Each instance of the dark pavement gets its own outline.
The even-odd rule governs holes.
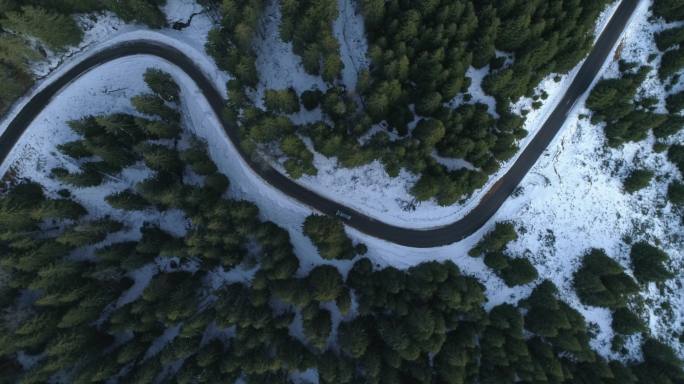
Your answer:
[[[475,232],[489,220],[518,185],[550,143],[564,124],[566,116],[577,99],[585,93],[613,48],[640,0],[623,0],[601,35],[564,96],[534,137],[505,175],[500,178],[481,199],[476,207],[461,219],[445,226],[426,229],[409,229],[387,224],[338,203],[309,190],[268,166],[252,161],[240,148],[238,131],[224,123],[223,128],[252,170],[268,183],[287,195],[323,213],[334,216],[339,212],[351,218],[343,220],[345,224],[369,235],[400,245],[423,248],[447,245],[459,241]],[[87,57],[36,94],[16,115],[0,138],[0,162],[4,162],[12,148],[29,125],[59,91],[80,76],[101,64],[123,57],[142,54],[157,56],[170,62],[182,69],[197,85],[203,93],[217,116],[221,116],[225,100],[192,59],[174,47],[157,42],[140,40],[121,43]]]

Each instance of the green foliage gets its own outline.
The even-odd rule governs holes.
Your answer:
[[[260,143],[266,143],[275,141],[288,134],[293,133],[294,127],[293,123],[287,118],[283,116],[277,116],[270,114],[262,114],[260,113],[248,122],[248,137],[255,142]]]
[[[175,149],[159,144],[149,144],[149,143],[142,146],[141,151],[143,159],[146,166],[155,171],[177,174],[182,172],[183,164],[178,153]]]
[[[180,156],[183,161],[190,166],[190,167],[196,174],[208,176],[218,171],[216,166],[209,156],[206,143],[198,140],[193,140],[189,148],[183,151]]]
[[[27,44],[25,40],[17,36],[5,34],[0,35],[0,61],[15,68],[24,69],[26,65],[32,61],[40,58],[39,53],[33,48]]]
[[[335,267],[326,265],[325,265],[315,267],[308,275],[308,283],[311,288],[312,296],[313,299],[319,301],[334,301],[341,295],[343,284],[342,277]]]
[[[666,101],[666,105],[667,109],[670,113],[674,114],[678,113],[684,109],[684,91],[670,95],[667,96]],[[682,29],[684,32],[684,27]]]
[[[606,122],[604,130],[609,145],[614,147],[630,141],[639,141],[645,139],[649,130],[653,129],[656,136],[663,137],[675,132],[680,128],[675,128],[676,123],[670,120],[667,115],[659,114],[637,108],[633,101],[638,88],[644,80],[651,68],[643,66],[639,68],[634,72],[623,73],[621,78],[613,79],[604,79],[598,82],[591,92],[586,102],[587,107],[593,111],[592,122],[597,123]],[[672,128],[662,128],[672,126]]]
[[[105,7],[115,13],[122,19],[127,22],[138,22],[143,23],[153,28],[160,28],[166,25],[166,17],[159,7],[165,4],[167,0],[103,0]]]
[[[280,3],[282,15],[280,27],[280,36],[285,42],[292,42],[293,52],[301,57],[304,68],[308,73],[315,75],[321,75],[326,82],[335,82],[344,66],[340,57],[338,40],[333,34],[333,23],[338,17],[337,1],[333,0],[306,1],[290,0],[285,0]]]
[[[224,0],[221,7],[222,18],[221,27],[210,31],[205,49],[216,61],[219,67],[230,72],[243,85],[254,88],[258,82],[258,76],[255,65],[256,55],[253,49],[252,44],[264,6],[263,0]]]
[[[632,313],[629,309],[625,308],[618,308],[613,312],[612,317],[612,327],[615,332],[626,335],[629,335],[645,331],[646,327],[639,317]]]
[[[667,21],[672,21],[684,19],[684,6],[679,1],[675,0],[654,0],[652,9],[654,15],[658,17],[663,17]]]
[[[176,139],[180,135],[181,131],[180,127],[176,124],[164,122],[162,121],[155,120],[151,121],[141,122],[141,126],[144,128],[148,135],[155,138],[162,139]]]
[[[301,95],[301,101],[303,106],[308,110],[312,110],[318,107],[323,97],[323,93],[317,89],[312,90],[308,90],[304,91]]]
[[[595,306],[605,307],[613,309],[620,308],[625,306],[629,295],[638,292],[639,288],[635,281],[625,273],[621,265],[606,255],[604,251],[600,249],[591,249],[583,258],[581,267],[575,273],[573,279],[574,286],[577,294],[583,304]]]
[[[671,47],[675,45],[680,44],[684,41],[684,27],[676,27],[674,28],[666,29],[662,31],[655,34],[655,40],[657,48],[661,51],[665,51]]]
[[[24,93],[29,88],[33,81],[29,72],[25,69],[11,63],[0,60],[0,82],[4,85],[0,89],[0,112],[4,113],[14,101]]]
[[[114,193],[109,195],[105,197],[105,201],[114,208],[130,211],[143,210],[149,207],[149,203],[143,197],[131,190],[127,189],[120,192]]]
[[[684,174],[684,145],[673,144],[668,149],[667,156],[668,160],[675,164],[680,171],[680,173]]]
[[[165,101],[170,102],[179,102],[180,89],[170,74],[158,69],[148,68],[144,74],[144,80],[151,90]]]
[[[316,215],[310,215],[304,220],[303,230],[304,234],[309,237],[317,248],[322,258],[331,260],[334,259],[349,259],[353,258],[355,254],[353,244],[344,231],[344,226],[340,220],[328,216]]]
[[[108,234],[119,231],[124,227],[122,223],[109,219],[101,219],[95,221],[83,223],[74,226],[62,233],[57,239],[59,243],[75,247],[79,247],[99,242],[105,239]]]
[[[663,54],[658,72],[659,77],[663,80],[677,73],[680,69],[684,68],[684,48],[681,47],[676,49],[667,51]]]
[[[514,224],[511,222],[497,222],[494,229],[483,236],[483,237],[468,253],[469,255],[474,257],[482,255],[483,253],[500,252],[504,250],[508,243],[517,239],[517,235]]]
[[[636,169],[631,171],[629,175],[625,179],[623,183],[623,187],[627,193],[633,193],[644,188],[648,186],[653,178],[655,172],[645,169]]]
[[[267,89],[264,93],[264,104],[269,111],[276,113],[290,114],[299,112],[299,97],[293,88],[281,89],[283,90]]]
[[[669,256],[662,250],[646,242],[639,242],[632,245],[630,253],[630,258],[635,277],[640,283],[655,282],[661,282],[674,276],[672,272],[668,271],[666,265],[669,260]]]
[[[280,90],[270,90],[272,89],[265,90],[264,97],[264,104],[269,111],[280,114],[291,114],[299,112],[300,108],[299,101],[296,91],[292,88]]]
[[[76,173],[73,173],[63,168],[53,168],[51,171],[51,175],[61,182],[77,187],[90,187],[99,185],[102,183],[104,176],[98,169],[98,164],[93,162],[83,163],[81,167],[84,171]]]
[[[525,328],[529,331],[549,342],[556,351],[563,351],[570,354],[579,361],[591,361],[595,360],[595,355],[589,346],[589,337],[584,319],[581,314],[559,299],[559,291],[550,281],[546,280],[535,288],[523,305],[529,308],[525,318]]]
[[[81,40],[83,33],[72,18],[68,16],[54,12],[49,11],[43,8],[31,6],[23,6],[20,11],[14,11],[6,12],[0,23],[2,27],[16,32],[23,35],[36,37],[53,50],[59,50],[68,45],[77,45]]]
[[[421,141],[421,145],[432,148],[444,137],[445,133],[444,125],[438,120],[432,119],[424,119],[419,121],[412,134],[417,139]]]
[[[130,100],[135,109],[142,114],[159,117],[167,123],[178,123],[180,119],[179,113],[174,109],[166,105],[164,101],[160,96],[151,94],[144,94],[135,96]]]
[[[537,271],[527,258],[511,258],[500,252],[493,252],[485,254],[484,262],[489,267],[510,287],[529,283],[537,279],[538,275]]]
[[[684,370],[682,367],[682,362],[677,356],[674,350],[670,347],[656,340],[648,338],[642,345],[642,351],[644,358],[644,362],[636,366],[633,371],[641,382],[650,383],[656,383],[660,382],[667,383],[678,383],[684,381]]]
[[[310,152],[302,140],[298,136],[291,134],[283,138],[281,142],[281,148],[284,154],[288,156],[288,158],[285,162],[284,166],[289,176],[295,179],[297,179],[304,175],[317,175],[317,170],[313,164],[313,153]]]
[[[668,186],[667,196],[670,202],[675,205],[680,206],[684,206],[684,183],[677,181],[672,181]]]

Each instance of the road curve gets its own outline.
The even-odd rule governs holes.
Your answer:
[[[505,175],[498,180],[481,199],[476,207],[458,221],[441,227],[424,229],[409,229],[387,224],[329,199],[302,186],[270,167],[254,161],[240,149],[238,132],[232,125],[222,120],[222,127],[251,169],[267,182],[285,194],[323,213],[334,216],[340,212],[349,218],[345,220],[345,224],[369,235],[404,246],[423,248],[441,246],[459,241],[475,232],[488,221],[513,191],[556,135],[562,126],[568,113],[578,98],[586,92],[613,48],[640,0],[623,0],[595,44],[594,48],[586,59],[566,93],[531,141]],[[13,147],[26,129],[37,116],[61,90],[81,75],[102,64],[123,57],[142,54],[156,56],[168,61],[182,69],[199,87],[217,116],[221,117],[225,100],[212,82],[188,56],[172,46],[153,41],[138,40],[121,43],[98,52],[84,59],[38,92],[26,103],[9,124],[0,138],[0,163],[4,162]]]

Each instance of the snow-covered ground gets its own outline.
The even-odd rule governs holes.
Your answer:
[[[498,172],[494,174],[484,186],[459,203],[449,206],[440,206],[435,201],[417,202],[409,191],[418,179],[418,175],[402,170],[397,177],[391,178],[379,161],[355,168],[344,168],[338,164],[336,158],[328,158],[314,151],[314,164],[318,171],[316,176],[304,176],[296,181],[310,189],[382,221],[400,226],[414,228],[429,228],[447,224],[458,220],[476,205],[489,188],[504,174],[517,158],[517,155],[504,164]],[[291,44],[282,42],[278,35],[279,8],[271,1],[267,9],[262,32],[263,39],[256,44],[259,54],[257,64],[262,80],[255,99],[260,102],[264,88],[283,89],[292,86],[300,92],[315,86],[322,90],[326,88],[320,81],[304,72],[300,59],[292,52]],[[345,67],[342,79],[349,90],[354,88],[353,74],[349,73],[349,64],[364,67],[368,65],[368,59],[365,55],[367,43],[364,37],[362,17],[348,0],[340,0],[338,6],[342,13],[334,25],[334,31],[341,43],[341,54]],[[542,81],[534,92],[540,96],[543,92],[547,97],[538,101],[542,104],[536,109],[532,108],[533,99],[523,97],[512,106],[515,112],[527,111],[524,128],[530,133],[518,143],[521,150],[529,143],[569,86],[582,63],[566,74],[551,74]],[[480,85],[482,80],[488,73],[488,66],[478,70],[471,68],[466,73],[473,80],[468,91],[472,98],[469,103],[479,102],[488,105],[488,110],[495,115],[495,100],[483,92]],[[616,1],[606,8],[598,18],[595,31],[597,38],[620,3]],[[452,169],[473,166],[460,159],[446,159],[436,156],[437,160]],[[463,102],[463,95],[459,95],[449,104],[456,106]],[[274,166],[283,171],[276,155],[271,161]],[[300,116],[296,116],[295,122],[307,121]]]
[[[684,356],[684,347],[675,339],[684,327],[684,297],[681,293],[684,280],[684,229],[680,218],[666,202],[664,195],[669,179],[682,177],[665,156],[652,151],[653,138],[612,150],[605,149],[602,129],[578,117],[589,112],[578,106],[557,139],[522,182],[518,193],[507,201],[493,219],[478,232],[461,242],[448,246],[429,249],[414,249],[391,244],[348,229],[350,237],[369,246],[368,256],[377,264],[407,267],[428,260],[453,260],[464,272],[478,277],[487,287],[488,307],[504,302],[514,302],[528,294],[532,285],[508,289],[479,259],[465,254],[498,221],[513,220],[521,235],[510,247],[511,254],[530,258],[538,270],[541,278],[551,279],[560,287],[565,299],[599,327],[593,345],[605,355],[610,355],[610,315],[606,310],[581,306],[575,295],[570,280],[585,250],[591,247],[601,247],[628,268],[628,248],[622,240],[627,236],[635,240],[645,239],[658,244],[671,255],[671,269],[679,274],[661,292],[654,286],[649,286],[640,304],[654,335],[669,342]],[[58,187],[42,173],[66,161],[54,149],[56,144],[72,137],[65,124],[66,120],[93,113],[132,112],[127,98],[145,88],[140,78],[145,68],[155,66],[172,73],[182,87],[182,107],[188,128],[208,141],[210,153],[222,172],[231,179],[231,196],[252,201],[258,205],[263,219],[270,220],[289,231],[296,252],[302,261],[302,273],[316,264],[334,264],[345,274],[351,265],[350,261],[322,261],[311,241],[300,232],[304,218],[311,213],[310,208],[285,196],[255,175],[240,157],[200,92],[188,77],[173,66],[157,58],[142,56],[122,59],[95,69],[74,82],[38,117],[17,145],[11,160],[18,175],[30,177],[45,183],[53,190]],[[648,23],[647,5],[643,5],[626,34],[622,56],[633,61],[645,57],[653,50],[651,32],[655,27]],[[649,187],[633,195],[622,193],[621,180],[629,171],[634,160],[656,172],[657,177]],[[101,191],[85,189],[75,197],[96,214],[101,213]],[[117,189],[125,187],[141,176],[133,171],[124,174],[123,180],[112,180],[110,186]],[[645,83],[645,92],[662,96],[662,87],[655,78]],[[179,46],[184,46],[182,35],[172,37],[164,31],[159,38],[176,39]],[[212,62],[199,50],[194,50],[198,60]],[[138,290],[150,273],[142,270]],[[615,76],[615,63],[605,73]],[[144,218],[116,217],[128,222]],[[178,223],[179,217],[160,220]],[[663,310],[665,301],[670,303],[671,309]],[[672,140],[684,140],[682,134]]]

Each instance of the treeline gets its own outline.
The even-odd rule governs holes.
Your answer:
[[[32,40],[36,38],[40,45],[53,51],[62,51],[65,47],[79,44],[84,33],[73,17],[73,14],[110,10],[127,22],[141,22],[156,28],[164,26],[166,22],[165,16],[158,6],[165,4],[166,0],[7,0],[0,2],[0,80],[4,86],[0,90],[0,113],[4,113],[10,105],[33,84],[33,76],[29,66],[31,62],[43,58],[43,52]]]
[[[183,213],[187,233],[182,236],[174,235],[149,222],[136,229],[105,216],[97,218],[70,197],[79,187],[66,183],[56,199],[33,182],[19,182],[0,195],[0,308],[0,377],[7,382],[38,383],[59,380],[75,383],[126,382],[218,383],[242,380],[247,383],[290,383],[292,373],[315,369],[321,383],[515,383],[676,383],[683,379],[682,364],[670,347],[648,338],[643,345],[644,362],[626,364],[601,358],[589,346],[589,332],[582,316],[562,300],[557,289],[548,281],[542,282],[517,306],[503,304],[485,312],[485,289],[475,278],[463,275],[453,263],[426,262],[405,270],[375,267],[366,257],[357,260],[345,278],[334,266],[320,265],[303,274],[286,230],[258,219],[258,209],[252,204],[223,197],[229,181],[219,171],[200,142],[175,127],[176,120],[134,118],[118,115],[89,118],[70,124],[81,138],[62,151],[80,165],[96,159],[115,177],[127,166],[100,148],[117,147],[144,163],[150,176],[131,189],[112,193],[106,200],[114,209],[145,210],[150,214],[171,208]],[[155,100],[155,114],[164,106],[173,110],[180,94],[168,75],[152,70],[144,76],[153,92],[138,99]],[[307,232],[317,244],[351,244],[334,220],[311,217]],[[499,249],[516,233],[503,225],[476,247],[478,253]],[[130,279],[148,272],[149,284]],[[652,257],[640,249],[642,263]],[[227,278],[246,274],[247,280]],[[109,198],[127,193],[127,198]],[[123,230],[135,236],[121,236]]]

